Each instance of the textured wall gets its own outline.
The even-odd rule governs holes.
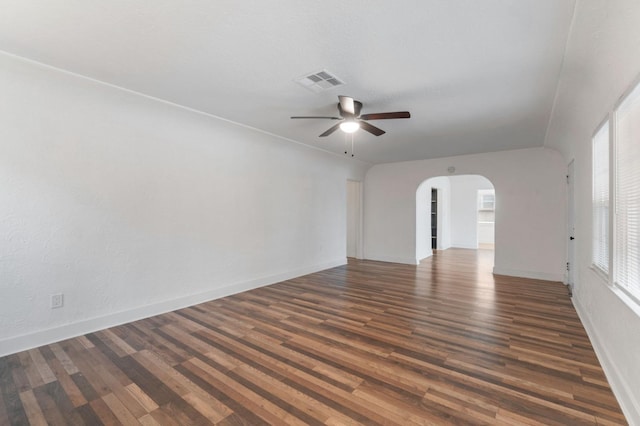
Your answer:
[[[0,354],[106,326],[345,262],[346,179],[363,180],[364,164],[282,140],[237,125],[5,55],[0,55],[0,290]],[[64,293],[65,306],[52,311],[49,306],[52,293]]]
[[[477,248],[479,240],[478,219],[478,190],[483,189],[493,189],[493,185],[485,177],[477,176],[455,176],[451,177],[451,191],[452,195],[451,204],[451,244],[454,247],[469,248]]]
[[[565,170],[562,158],[558,152],[549,149],[535,148],[474,155],[377,165],[368,170],[365,185],[365,258],[412,263],[416,263],[416,190],[423,181],[432,177],[448,175],[448,167],[453,165],[459,175],[476,174],[484,176],[493,183],[500,206],[496,214],[496,233],[495,272],[503,274],[557,280],[564,279],[565,248],[566,190]]]

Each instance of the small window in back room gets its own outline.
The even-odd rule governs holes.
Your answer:
[[[479,198],[479,211],[491,211],[495,210],[495,190],[478,190]]]

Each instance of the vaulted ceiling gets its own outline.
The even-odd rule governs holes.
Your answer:
[[[317,136],[335,123],[327,120],[290,120],[291,115],[336,115],[337,95],[349,95],[363,102],[363,113],[409,110],[413,117],[408,120],[388,120],[371,122],[388,132],[379,138],[362,131],[355,133],[356,157],[368,162],[379,163],[543,146],[574,9],[574,0],[420,0],[399,2],[363,0],[340,1],[260,0],[155,0],[0,0],[0,50],[200,111],[331,152],[343,153],[346,135],[339,131],[324,139]],[[326,68],[347,84],[316,93],[294,82],[296,78]]]

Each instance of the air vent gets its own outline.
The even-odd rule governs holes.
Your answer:
[[[326,70],[322,70],[317,72],[297,78],[295,81],[299,84],[315,93],[318,93],[339,86],[346,84],[332,73]]]

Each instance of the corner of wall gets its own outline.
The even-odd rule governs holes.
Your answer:
[[[404,257],[400,257],[383,255],[373,254],[367,254],[365,257],[366,260],[379,261],[381,262],[396,263],[412,265],[418,265],[420,260],[416,258]]]
[[[513,269],[494,266],[493,270],[493,274],[498,275],[510,276],[540,280],[547,281],[559,282],[563,282],[564,276],[563,274],[552,273],[546,272],[539,272],[520,270]]]

